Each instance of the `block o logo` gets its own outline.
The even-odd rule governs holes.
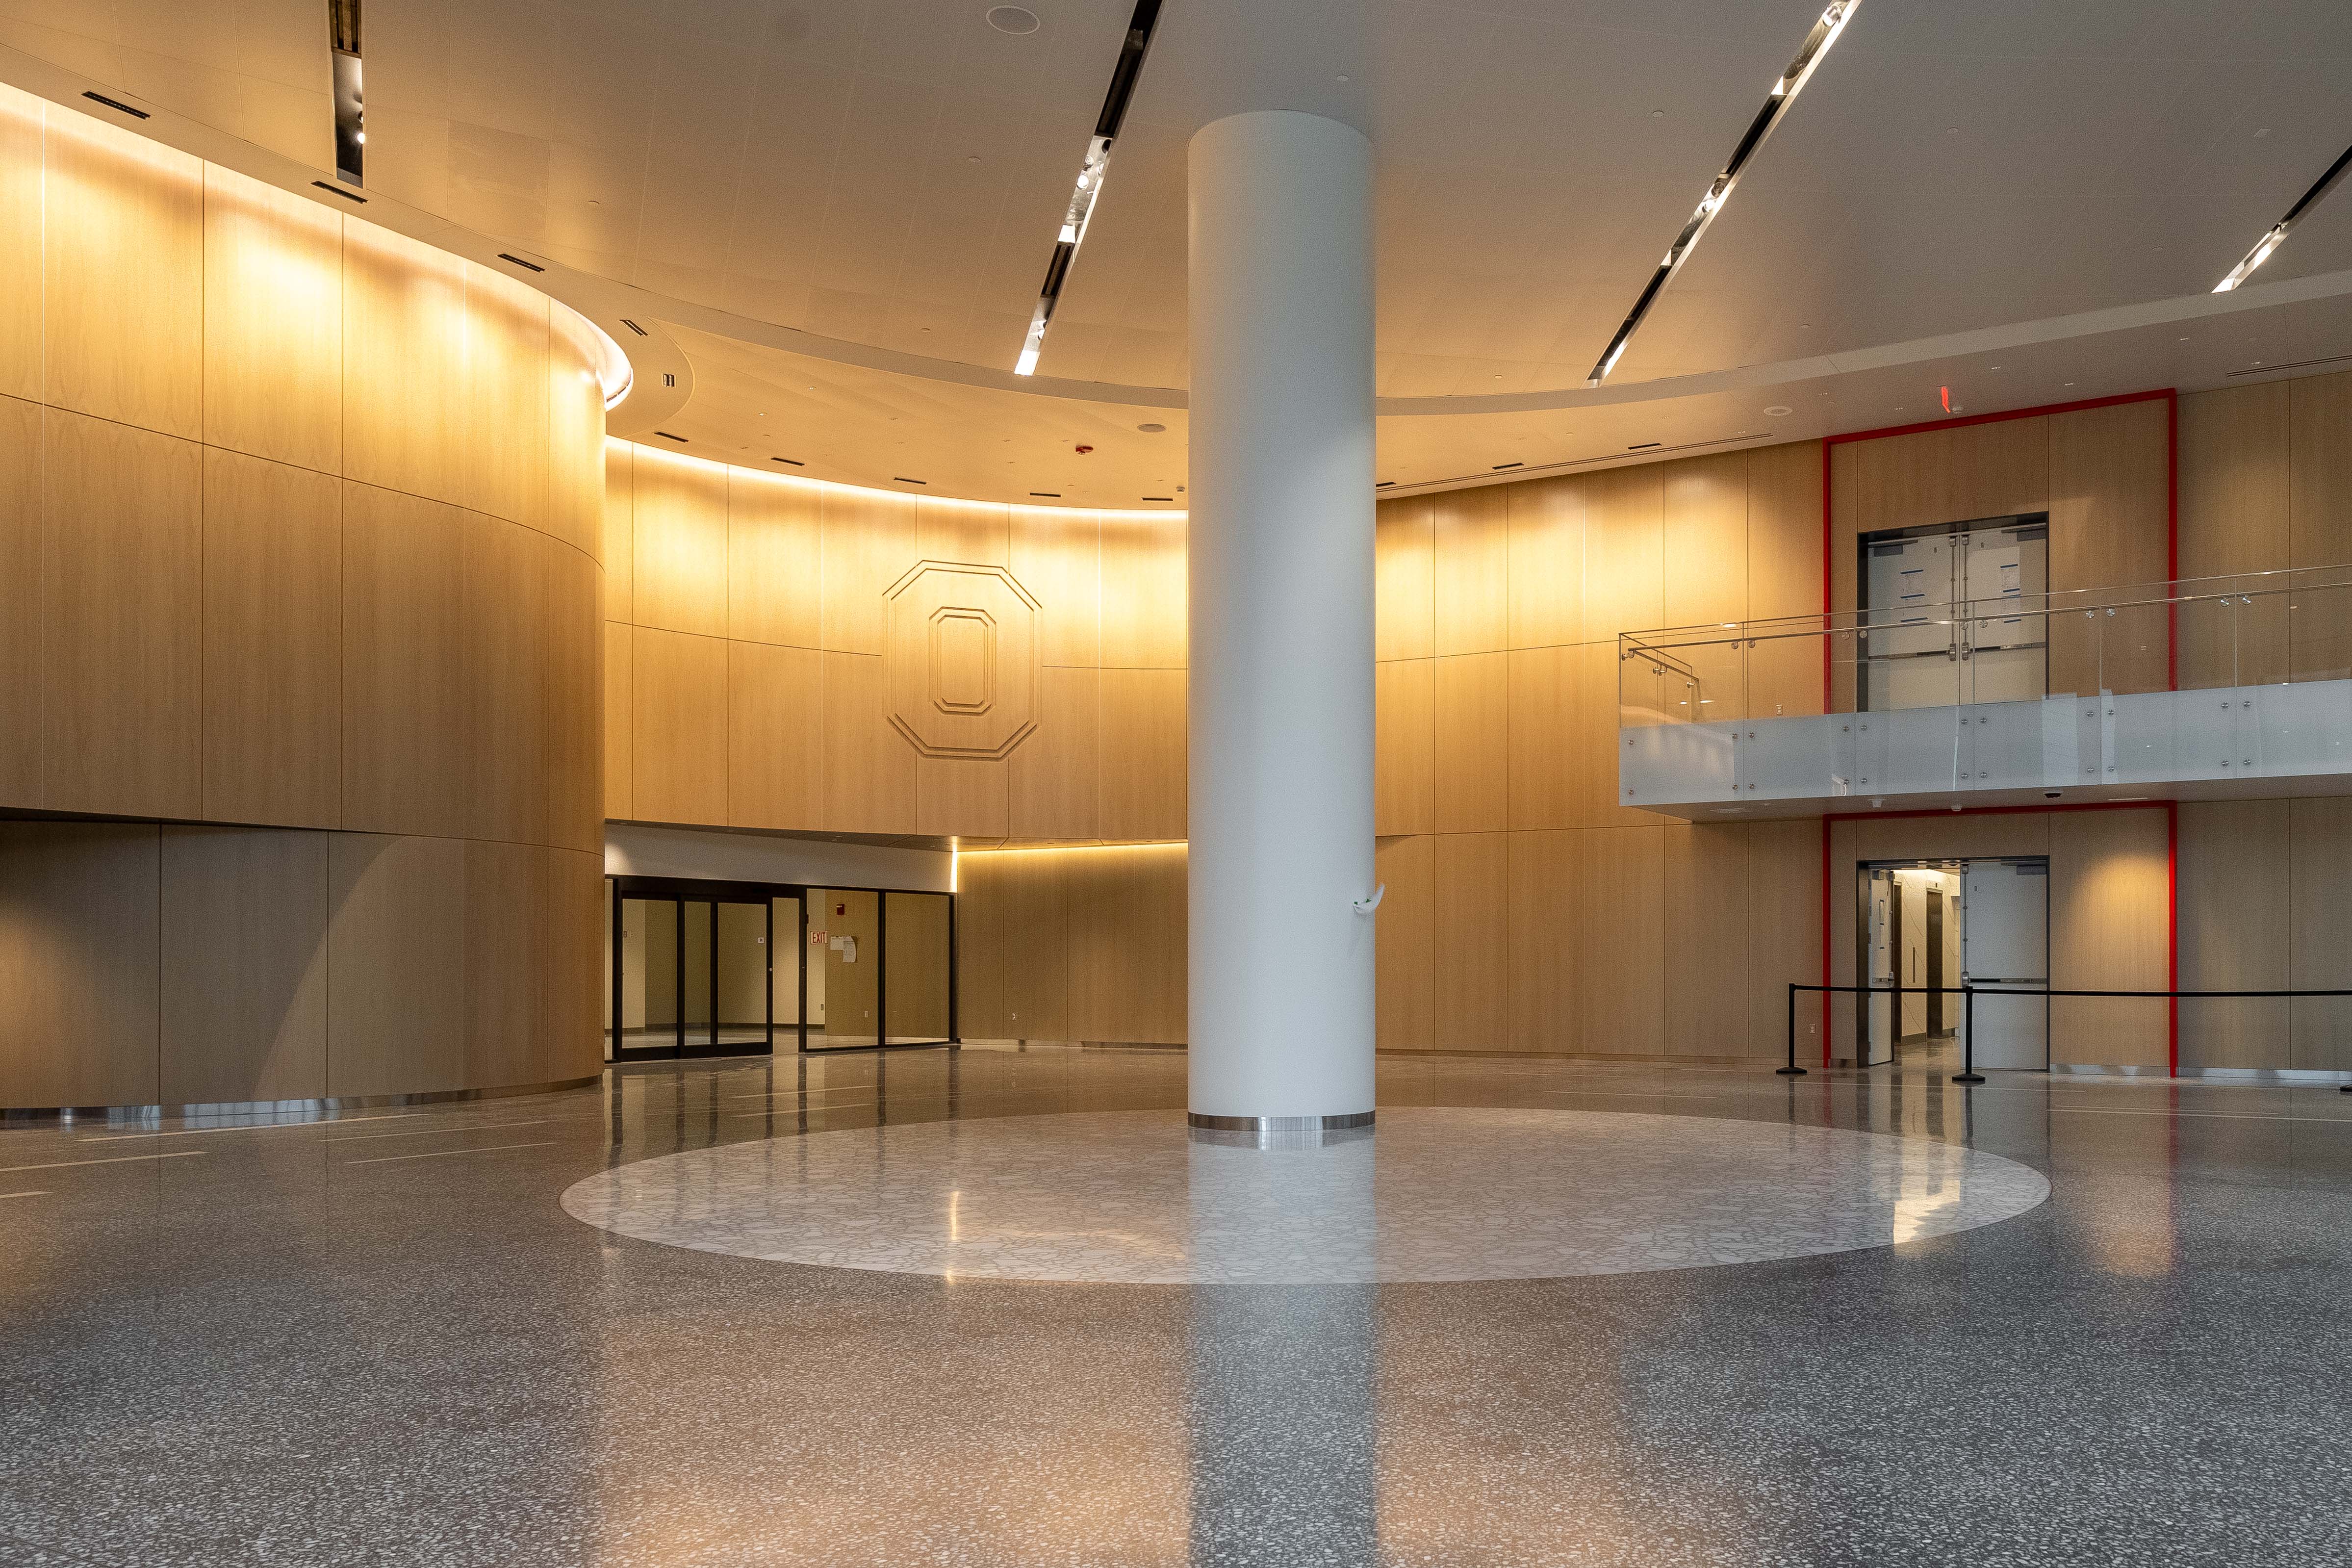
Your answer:
[[[922,561],[894,584],[885,594],[885,672],[892,723],[923,756],[991,761],[1007,756],[1037,725],[1041,654],[1036,602],[1004,568]]]

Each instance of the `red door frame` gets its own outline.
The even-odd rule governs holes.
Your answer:
[[[2167,402],[2167,573],[2171,581],[2179,576],[2179,397],[2175,387],[1832,435],[1821,440],[1822,575],[1822,614],[1825,632],[1833,617],[1833,550],[1832,448],[1842,444],[2158,400]],[[2178,885],[2178,802],[2095,802],[2052,806],[1966,807],[1957,814],[1948,810],[1824,814],[1821,827],[1821,984],[1832,984],[1832,824],[1843,821],[1966,815],[2027,814],[2074,811],[2163,808],[2167,818],[2168,941],[2168,990],[2178,990],[2179,959]],[[2178,999],[2168,1000],[2168,1073],[2177,1077],[2179,1053]],[[1832,645],[1823,637],[1822,682],[1824,714],[1832,710]],[[1830,993],[1823,991],[1821,1024],[1822,1066],[1831,1061]],[[2168,630],[2168,685],[2177,689],[2177,637]]]

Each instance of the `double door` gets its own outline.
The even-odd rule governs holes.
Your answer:
[[[2040,700],[2047,686],[2046,598],[2048,546],[2046,516],[2038,515],[1864,535],[1862,609],[1864,663],[1861,706],[1872,711]]]
[[[773,1050],[778,1030],[795,1031],[800,1018],[802,900],[760,889],[721,884],[667,884],[642,879],[618,879],[614,885],[608,952],[612,957],[607,1037],[613,1059],[765,1054]]]

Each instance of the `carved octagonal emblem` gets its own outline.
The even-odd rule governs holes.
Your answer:
[[[922,561],[898,581],[886,593],[885,669],[892,723],[924,756],[994,760],[1007,755],[1037,726],[1040,652],[1036,602],[1004,568]]]

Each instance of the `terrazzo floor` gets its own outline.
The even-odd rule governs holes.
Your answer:
[[[1746,1564],[2340,1563],[2352,1556],[2352,1097],[2317,1089],[2011,1078],[1964,1092],[1919,1064],[1780,1080],[1763,1069],[1453,1058],[1382,1059],[1373,1233],[1421,1108],[1480,1140],[1432,1138],[1429,1170],[1519,1201],[1551,1179],[1545,1131],[1635,1140],[1645,1119],[1698,1128],[1688,1159],[1620,1175],[1614,1199],[1771,1139],[1795,1148],[1829,1131],[1896,1142],[1893,1171],[1966,1173],[1981,1154],[2048,1180],[2047,1200],[1973,1229],[1903,1229],[1943,1201],[1924,1173],[1879,1246],[1701,1267],[1448,1281],[1100,1283],[814,1266],[636,1239],[573,1218],[564,1193],[681,1153],[761,1161],[898,1146],[900,1131],[1017,1149],[1028,1125],[1153,1129],[1183,1103],[1181,1055],[1034,1048],[634,1066],[593,1089],[463,1105],[358,1110],[327,1121],[101,1121],[0,1130],[0,1564]]]

